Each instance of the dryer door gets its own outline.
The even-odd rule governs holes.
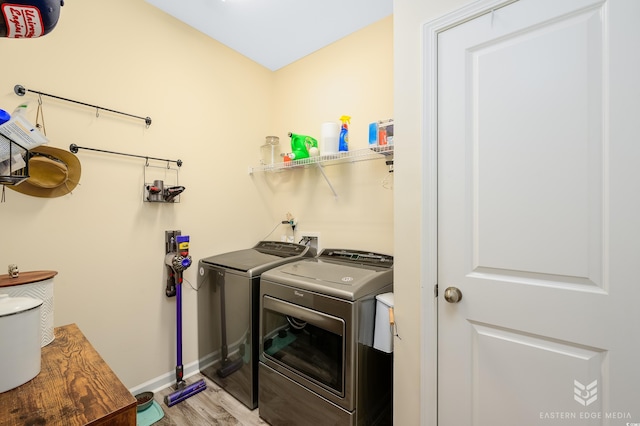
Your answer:
[[[284,301],[268,296],[263,297],[263,358],[277,364],[322,388],[339,396],[344,397],[345,371],[345,323],[343,319]]]

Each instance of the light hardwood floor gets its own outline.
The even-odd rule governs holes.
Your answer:
[[[258,409],[251,410],[230,395],[205,376],[198,374],[186,379],[187,384],[193,383],[201,379],[205,380],[207,388],[201,392],[171,407],[167,407],[163,398],[175,390],[172,386],[154,394],[154,398],[164,412],[164,417],[153,426],[180,426],[221,425],[240,425],[244,426],[269,425],[258,417]]]

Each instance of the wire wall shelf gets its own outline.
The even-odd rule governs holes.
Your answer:
[[[382,145],[369,148],[360,149],[349,151],[306,158],[305,159],[282,162],[266,165],[262,165],[254,167],[249,167],[249,174],[260,172],[267,172],[288,169],[295,169],[315,165],[324,166],[340,164],[344,163],[380,159],[393,154],[394,145]]]
[[[383,145],[373,147],[312,157],[303,159],[258,166],[256,167],[249,167],[249,174],[260,172],[271,172],[289,169],[297,169],[314,166],[318,169],[329,186],[334,196],[338,196],[333,186],[324,171],[323,166],[333,165],[363,161],[381,159],[393,155],[393,145]],[[388,160],[392,163],[394,160]]]

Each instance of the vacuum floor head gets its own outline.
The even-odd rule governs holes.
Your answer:
[[[164,401],[167,406],[170,407],[206,389],[206,384],[203,379],[198,381],[181,389],[178,389],[177,391],[165,396]]]
[[[222,366],[217,370],[218,377],[224,378],[232,374],[238,370],[243,366],[243,358],[239,358],[233,361],[229,360],[224,361]]]

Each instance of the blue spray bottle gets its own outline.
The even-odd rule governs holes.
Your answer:
[[[351,116],[342,115],[340,119],[342,123],[339,138],[339,151],[344,152],[348,151],[348,142],[349,138],[348,131],[348,124],[350,124]]]

